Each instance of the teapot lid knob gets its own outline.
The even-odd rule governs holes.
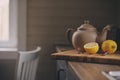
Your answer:
[[[88,20],[84,20],[84,24],[89,24],[91,22]]]

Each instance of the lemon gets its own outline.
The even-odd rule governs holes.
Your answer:
[[[88,42],[90,43],[86,43],[84,46],[84,48],[87,53],[94,54],[98,52],[99,48],[99,46],[97,42]]]
[[[101,47],[103,51],[109,53],[110,54],[114,53],[117,49],[117,43],[113,40],[106,40],[102,43],[102,47]]]

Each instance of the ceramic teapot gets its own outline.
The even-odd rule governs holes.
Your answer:
[[[84,23],[85,24],[82,24],[79,28],[78,26],[77,30],[71,29],[73,28],[68,28],[67,31],[66,30],[68,40],[70,41],[75,49],[81,52],[85,51],[84,50],[83,46],[85,45],[83,44],[87,44],[86,43],[95,41],[101,43],[106,40],[107,34],[107,32],[111,29],[111,25],[108,25],[104,27],[101,33],[98,33],[98,32],[94,26],[90,24],[88,20],[85,20]],[[72,36],[69,35],[72,33]]]

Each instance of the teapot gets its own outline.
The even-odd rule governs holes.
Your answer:
[[[77,30],[70,28],[67,29],[66,34],[67,38],[72,44],[74,48],[80,52],[83,52],[84,50],[83,46],[85,46],[83,45],[89,42],[95,42],[95,41],[99,43],[101,43],[106,40],[107,34],[110,29],[111,29],[111,25],[108,25],[104,27],[101,33],[98,33],[98,32],[94,26],[89,23],[89,20],[85,20],[84,23],[85,24],[82,24],[79,28],[78,26]],[[72,32],[72,36],[71,34]]]

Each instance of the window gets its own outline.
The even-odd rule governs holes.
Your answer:
[[[25,49],[26,45],[25,43],[26,37],[25,33],[26,31],[26,1],[28,0],[0,0],[0,48],[22,48],[24,47]],[[22,33],[18,33],[20,32],[22,31]],[[23,40],[24,37],[24,42]]]
[[[0,48],[13,48],[17,47],[17,32],[16,34],[17,28],[17,7],[16,3],[18,2],[13,2],[13,0],[0,0]],[[16,4],[13,4],[14,3]]]
[[[0,41],[8,41],[9,39],[9,0],[0,0]]]

